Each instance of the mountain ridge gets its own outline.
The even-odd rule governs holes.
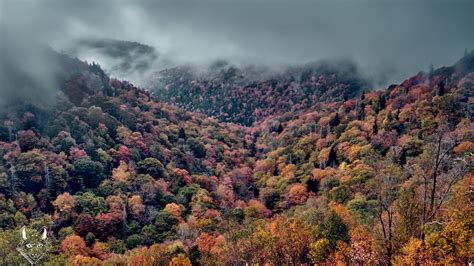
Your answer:
[[[474,82],[474,51],[453,66],[418,74],[396,85],[378,91],[363,91],[355,85],[356,93],[346,99],[342,95],[330,96],[341,88],[351,88],[350,83],[326,82],[330,90],[326,101],[315,101],[301,109],[272,109],[249,126],[222,122],[217,119],[157,101],[159,97],[126,81],[109,78],[98,64],[83,64],[60,84],[55,94],[56,100],[45,107],[18,101],[2,110],[0,132],[0,239],[12,239],[24,224],[50,229],[54,250],[48,259],[48,263],[67,264],[107,263],[141,265],[149,263],[178,263],[199,265],[253,263],[413,263],[415,255],[419,263],[442,262],[461,263],[471,256],[469,243],[472,232],[472,207],[469,203],[474,147],[474,125],[472,121],[472,90]],[[21,261],[11,241],[0,241],[0,249],[7,252],[0,260],[7,265]],[[261,82],[285,97],[285,88],[295,86],[295,74],[289,74],[280,90],[268,80]],[[301,77],[301,70],[296,70],[302,82],[317,82],[320,77]],[[221,81],[236,75],[237,69],[229,73],[216,78]],[[184,85],[192,82],[191,78],[182,80]],[[261,88],[258,84],[244,88]]]

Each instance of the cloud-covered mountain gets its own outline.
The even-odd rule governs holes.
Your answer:
[[[356,70],[350,65],[317,65],[289,70],[276,80],[269,79],[235,88],[239,92],[223,102],[241,104],[234,114],[259,121],[251,126],[226,123],[158,101],[151,93],[128,82],[109,78],[98,65],[82,63],[49,50],[50,55],[74,64],[53,64],[72,74],[57,81],[56,99],[43,109],[18,100],[8,108],[0,108],[0,257],[1,265],[17,265],[25,262],[16,249],[19,228],[26,226],[50,229],[52,251],[45,259],[47,264],[76,265],[104,264],[135,265],[173,264],[182,265],[236,265],[255,262],[275,264],[344,263],[348,261],[369,264],[387,264],[392,261],[414,264],[414,257],[423,264],[444,263],[461,264],[468,259],[473,235],[471,193],[474,132],[473,116],[474,52],[467,55],[454,65],[420,73],[387,88],[355,95],[360,85],[350,74]],[[183,92],[193,92],[190,102],[214,89],[226,89],[221,84],[246,84],[245,71],[222,63],[213,65],[213,80],[188,79],[186,71],[171,68],[172,87],[185,84]],[[336,94],[301,109],[292,109],[309,97],[322,98],[326,92]],[[256,101],[258,109],[270,115],[241,112],[246,109],[252,110]],[[206,87],[218,82],[219,88]],[[383,233],[389,230],[395,237]],[[27,82],[34,85],[35,77]]]
[[[78,2],[69,0],[21,1],[2,0],[1,4],[1,30],[24,36],[26,42],[37,40],[53,46],[58,50],[64,50],[79,39],[108,39],[134,41],[154,47],[160,57],[169,59],[175,66],[189,63],[198,65],[209,64],[216,60],[226,60],[236,65],[261,64],[271,68],[276,65],[301,64],[315,61],[347,58],[354,61],[379,84],[385,85],[391,82],[399,82],[408,75],[421,69],[428,69],[429,65],[439,66],[452,64],[460,57],[465,49],[472,49],[474,45],[472,30],[474,23],[472,13],[474,2],[470,0],[419,0],[383,1],[365,0],[360,1],[328,0],[308,1],[304,0],[288,1],[279,0],[241,1],[190,1],[186,0],[170,1],[151,1],[145,0],[121,2],[106,0],[101,2],[88,0]],[[138,82],[142,81],[134,76],[122,77]],[[109,63],[98,61],[102,65]]]
[[[70,55],[91,62],[95,62],[101,65],[111,76],[132,81],[136,84],[145,87],[149,85],[149,81],[153,73],[162,69],[170,66],[170,62],[159,54],[154,47],[135,42],[123,41],[110,39],[92,38],[83,38],[70,43],[68,47],[64,47],[64,51]]]

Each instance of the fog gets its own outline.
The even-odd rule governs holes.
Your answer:
[[[431,63],[436,67],[452,64],[463,55],[464,50],[474,48],[474,0],[322,0],[308,1],[256,0],[252,1],[210,0],[199,1],[185,0],[160,1],[24,0],[0,0],[0,15],[2,46],[1,60],[2,68],[7,64],[18,64],[20,68],[25,68],[41,81],[47,83],[49,73],[54,67],[43,61],[41,57],[22,52],[32,43],[39,43],[51,46],[58,51],[64,51],[85,60],[99,62],[111,75],[143,85],[150,74],[161,68],[182,64],[206,65],[216,60],[226,60],[238,65],[258,64],[269,67],[299,64],[320,60],[347,59],[355,61],[367,75],[371,77],[378,87],[393,82],[398,82],[420,70],[426,70]],[[134,57],[115,58],[102,49],[85,44],[84,40],[92,40],[109,39],[137,42],[151,46],[154,50],[149,60],[141,54],[139,63],[123,64]]]

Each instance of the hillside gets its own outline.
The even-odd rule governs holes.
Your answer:
[[[474,136],[473,109],[474,51],[452,66],[418,74],[400,83],[379,91],[365,91],[366,83],[351,65],[316,65],[293,69],[270,78],[248,82],[252,73],[226,65],[214,76],[202,76],[185,67],[161,72],[162,91],[151,93],[126,82],[109,78],[98,65],[81,63],[62,79],[53,103],[37,105],[31,102],[14,101],[0,114],[0,265],[24,262],[15,250],[20,228],[24,225],[49,228],[53,249],[47,260],[52,264],[173,265],[218,265],[328,263],[367,264],[464,263],[473,257],[474,213],[472,204]]]
[[[179,67],[161,71],[156,77],[154,93],[157,99],[181,107],[188,111],[199,112],[216,118],[221,121],[238,123],[248,126],[269,116],[278,115],[288,112],[294,113],[307,111],[317,103],[328,101],[340,101],[357,96],[363,89],[368,90],[368,82],[363,79],[353,62],[343,61],[341,62],[323,62],[293,67],[281,70],[271,70],[254,67],[239,68],[224,62],[218,62],[211,66],[204,74],[199,72],[191,67]]]

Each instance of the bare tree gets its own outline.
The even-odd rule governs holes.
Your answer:
[[[376,170],[375,183],[375,187],[371,191],[375,191],[377,200],[377,217],[380,225],[382,237],[383,238],[385,253],[385,259],[388,265],[391,265],[391,261],[394,253],[394,218],[396,210],[394,204],[398,197],[400,186],[403,180],[403,172],[399,165],[395,163],[397,155],[395,150],[393,148],[385,160],[377,156],[369,161],[372,168]]]
[[[408,168],[411,176],[417,178],[420,185],[422,213],[420,218],[421,230],[420,238],[424,241],[425,235],[423,228],[428,224],[432,223],[442,209],[450,195],[452,187],[462,179],[468,170],[468,162],[464,159],[456,156],[451,152],[458,143],[453,133],[448,133],[446,129],[441,128],[434,134],[430,137],[423,153],[409,164]]]

